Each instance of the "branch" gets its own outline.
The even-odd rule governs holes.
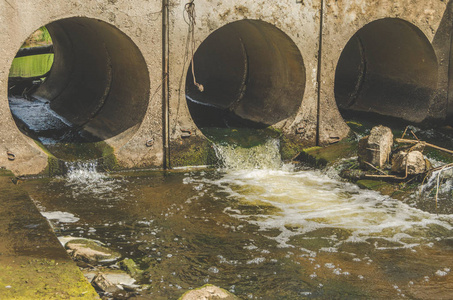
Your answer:
[[[432,148],[437,149],[450,154],[453,154],[453,150],[451,150],[434,145],[426,142],[414,140],[406,139],[401,139],[397,138],[396,141],[396,142],[400,143],[415,144],[421,144]]]

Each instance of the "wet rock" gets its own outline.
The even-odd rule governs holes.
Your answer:
[[[139,268],[136,263],[131,259],[127,258],[119,262],[119,266],[124,270],[131,276],[135,278],[136,278],[142,275],[143,271],[139,269]]]
[[[225,290],[221,288],[217,287],[213,285],[207,284],[198,289],[193,290],[186,292],[183,296],[178,299],[181,300],[216,300],[220,299],[231,300],[238,300],[239,298]]]
[[[407,175],[415,175],[420,174],[426,171],[428,166],[423,155],[420,151],[414,151],[408,152],[404,151],[400,151],[393,157],[392,162],[392,172],[404,174],[406,173],[406,164],[407,166]]]
[[[93,240],[85,239],[74,239],[66,243],[65,247],[68,251],[68,252],[74,260],[91,264],[110,262],[119,259],[121,255],[105,247],[99,242]]]
[[[391,153],[391,148],[393,144],[393,135],[390,128],[381,125],[372,128],[369,136],[363,138],[359,141],[358,152],[359,161],[362,167],[368,168],[369,167],[366,162],[371,164],[376,167],[383,168],[386,163],[388,162],[390,153]]]
[[[121,289],[117,286],[108,280],[103,273],[99,272],[92,280],[91,283],[95,288],[96,289],[100,291],[110,293],[114,293],[120,291]]]
[[[100,273],[102,273],[103,277],[116,286],[121,287],[127,292],[139,290],[141,286],[137,284],[135,279],[125,272],[121,270],[112,270],[108,268],[99,267],[100,271],[96,272],[90,271],[85,271],[84,274],[88,281],[92,282],[95,277]]]

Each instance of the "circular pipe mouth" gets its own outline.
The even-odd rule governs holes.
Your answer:
[[[300,51],[292,40],[283,32],[274,26],[265,22],[256,20],[241,20],[226,25],[210,34],[197,50],[186,76],[186,96],[188,107],[194,122],[203,132],[203,128],[263,128],[273,125],[294,115],[300,106],[304,94],[306,77],[304,64]],[[196,84],[201,84],[204,90],[200,90]]]
[[[427,116],[430,102],[436,91],[438,78],[438,63],[433,47],[420,29],[408,22],[400,19],[387,18],[372,22],[360,29],[348,42],[341,55],[336,69],[335,80],[335,99],[342,115],[347,118],[356,114],[371,113],[390,117],[416,123],[423,121]]]
[[[46,79],[28,99],[33,104],[14,106],[10,96],[10,107],[17,123],[24,133],[44,143],[81,143],[103,141],[111,138],[118,145],[125,143],[137,130],[145,115],[149,99],[149,75],[144,58],[138,48],[129,37],[113,26],[100,20],[83,17],[74,17],[55,21],[46,25],[53,41],[54,59],[53,64]],[[37,119],[41,118],[39,126],[34,126]],[[54,125],[58,122],[61,126]]]

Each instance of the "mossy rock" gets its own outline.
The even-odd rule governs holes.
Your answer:
[[[282,161],[291,160],[293,159],[307,146],[302,143],[296,138],[291,136],[283,135],[282,135],[280,139],[280,150]]]
[[[414,192],[414,191],[420,186],[416,184],[412,185],[407,185],[376,180],[358,180],[356,183],[360,188],[367,189],[379,192],[384,195],[390,196],[396,199],[403,200]]]
[[[340,160],[345,158],[349,158],[357,154],[357,142],[353,141],[343,140],[341,142],[324,147],[313,147],[304,149],[299,155],[296,160],[302,161],[320,167],[332,164]]]
[[[67,242],[65,246],[66,249],[71,251],[71,256],[77,261],[81,261],[89,263],[104,263],[111,262],[117,260],[122,256],[120,254],[105,247],[99,242],[93,240],[85,239],[74,239]]]
[[[135,262],[134,260],[127,258],[125,258],[125,259],[119,262],[119,266],[124,270],[131,276],[134,278],[137,278],[141,276],[143,272],[143,270],[141,270]]]

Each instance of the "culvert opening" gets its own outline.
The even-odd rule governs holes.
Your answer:
[[[305,69],[301,53],[293,41],[283,32],[274,26],[265,22],[257,20],[242,20],[225,25],[208,36],[195,53],[193,61],[193,69],[197,83],[203,85],[203,92],[194,83],[191,64],[186,77],[186,97],[189,110],[195,124],[205,133],[213,128],[224,128],[260,129],[273,125],[294,115],[300,107],[305,87]]]
[[[56,156],[65,159],[77,159],[79,155],[91,158],[100,156],[106,148],[98,146],[108,139],[110,143],[118,146],[125,143],[138,128],[144,117],[149,99],[149,76],[145,61],[138,48],[129,37],[113,26],[100,20],[82,17],[73,17],[52,22],[45,26],[51,38],[51,50],[53,58],[53,64],[48,72],[31,76],[10,73],[8,94],[12,113],[18,127],[25,134],[41,143]],[[30,65],[37,60],[36,49],[30,49],[26,56]],[[27,88],[18,88],[18,83],[23,83]],[[13,62],[11,73],[17,63]],[[21,49],[15,59],[23,53]],[[27,83],[33,85],[30,89]]]
[[[436,91],[438,74],[438,65],[436,56],[432,46],[420,29],[408,22],[400,19],[388,18],[375,21],[365,26],[356,33],[347,44],[341,55],[336,69],[335,80],[335,94],[336,102],[343,116],[348,119],[358,116],[374,117],[385,116],[397,120],[403,120],[415,123],[422,122],[427,116],[430,101]]]

